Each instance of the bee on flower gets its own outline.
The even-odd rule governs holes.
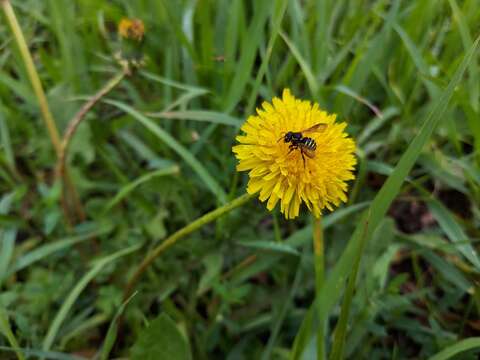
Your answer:
[[[273,97],[272,104],[264,102],[261,109],[257,109],[257,115],[250,116],[241,128],[244,134],[237,136],[238,145],[234,146],[233,150],[238,160],[237,171],[248,171],[249,179],[247,189],[248,194],[259,194],[259,199],[267,202],[267,209],[272,211],[279,201],[280,209],[288,220],[299,216],[301,203],[305,204],[315,217],[319,218],[324,207],[330,210],[347,200],[347,181],[355,178],[353,173],[356,164],[354,140],[344,131],[347,125],[343,122],[336,122],[336,115],[321,110],[318,104],[297,99],[285,88],[281,99]]]

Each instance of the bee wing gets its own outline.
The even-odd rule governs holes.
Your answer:
[[[303,154],[304,154],[308,157],[313,159],[315,156],[315,150],[310,149],[304,146],[300,146],[300,148]]]
[[[300,132],[303,134],[305,134],[315,132],[319,132],[323,131],[327,128],[327,124],[325,123],[320,123],[313,125],[313,126],[302,131]]]

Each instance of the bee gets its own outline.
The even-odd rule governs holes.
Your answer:
[[[309,158],[315,158],[315,151],[317,147],[316,141],[310,137],[304,136],[306,134],[323,131],[327,128],[327,124],[323,123],[318,123],[309,128],[302,131],[296,132],[290,131],[284,134],[278,141],[283,139],[285,143],[290,143],[289,148],[289,154],[294,150],[298,149],[301,153],[302,158],[305,166],[305,155]]]

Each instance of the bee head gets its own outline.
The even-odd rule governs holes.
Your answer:
[[[291,141],[293,137],[293,132],[290,131],[286,133],[284,137],[284,142],[287,143]]]

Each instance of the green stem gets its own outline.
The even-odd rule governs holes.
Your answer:
[[[280,242],[282,242],[282,238],[281,233],[277,212],[276,208],[272,213],[273,223],[275,239],[275,241]]]
[[[49,107],[39,76],[37,72],[30,52],[21,29],[9,0],[0,0],[0,2],[19,49],[22,58],[36,96],[39,102],[40,109],[52,143],[58,156],[60,152],[61,146],[59,133]]]
[[[72,181],[66,170],[66,158],[68,153],[68,149],[74,135],[78,127],[87,114],[99,100],[116,87],[126,75],[126,70],[123,70],[110,79],[100,90],[85,103],[69,122],[66,130],[60,144],[60,149],[58,153],[58,158],[56,168],[56,177],[58,180],[63,179],[67,188],[70,190],[71,201],[80,220],[84,221],[85,217],[78,193],[77,193]],[[67,193],[63,190],[62,192],[61,204],[68,219]]]
[[[316,289],[317,295],[323,285],[324,275],[324,245],[323,228],[321,218],[314,218],[313,237],[314,245],[315,265]]]
[[[203,226],[224,215],[234,209],[243,205],[251,199],[253,195],[245,194],[230,202],[204,215],[173,234],[152,250],[144,259],[128,282],[124,292],[124,299],[127,299],[131,294],[136,284],[145,271],[151,264],[154,260],[162,254],[169,248],[175,244],[181,239],[187,235],[195,231]]]
[[[315,272],[315,278],[316,296],[318,296],[322,288],[324,280],[324,238],[322,222],[321,216],[320,218],[314,218],[313,231],[314,264]],[[325,358],[324,337],[324,327],[321,323],[317,335],[317,360],[322,360]]]
[[[85,117],[85,116],[101,98],[107,94],[117,86],[126,75],[125,71],[121,71],[112,78],[93,96],[86,102],[69,122],[61,143],[59,157],[57,163],[57,174],[63,175],[63,173],[65,166],[65,161],[69,146],[77,128]]]

